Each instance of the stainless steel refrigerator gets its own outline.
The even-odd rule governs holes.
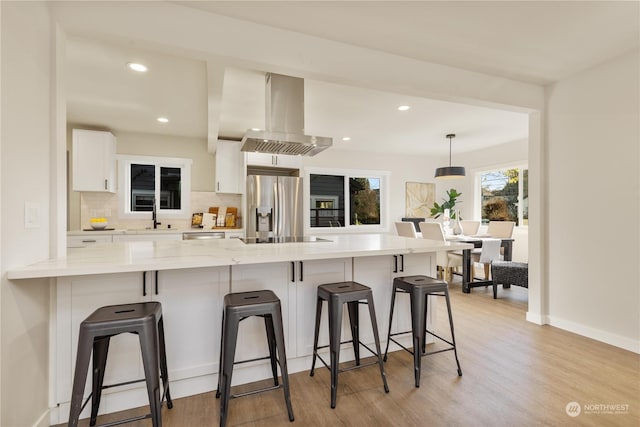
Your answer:
[[[246,195],[247,205],[246,241],[252,243],[287,242],[303,240],[303,193],[302,178],[285,176],[247,175],[247,190]]]

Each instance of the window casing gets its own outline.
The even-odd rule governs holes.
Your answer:
[[[484,225],[491,221],[515,221],[517,226],[528,226],[528,169],[527,165],[517,165],[478,172],[478,185],[479,215]]]
[[[119,194],[120,216],[127,218],[150,218],[155,203],[156,213],[163,218],[190,218],[190,207],[191,159],[138,156],[118,156],[119,186],[118,196]]]
[[[306,172],[305,187],[305,210],[308,214],[305,219],[307,230],[316,233],[328,232],[332,233],[344,231],[352,232],[357,231],[385,231],[388,215],[388,171],[371,171],[309,168]]]

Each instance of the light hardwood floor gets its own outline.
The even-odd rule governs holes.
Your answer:
[[[498,291],[498,299],[493,301],[491,288],[474,288],[471,294],[461,294],[460,285],[454,283],[450,287],[458,351],[464,376],[458,377],[452,351],[424,357],[420,389],[414,386],[411,355],[403,351],[391,353],[385,367],[391,393],[385,395],[377,367],[373,366],[340,374],[336,409],[330,409],[330,379],[328,370],[318,367],[313,378],[306,371],[290,375],[295,423],[289,423],[281,389],[230,401],[228,425],[235,426],[466,426],[640,426],[640,355],[548,326],[539,326],[526,322],[527,296],[525,289],[514,287]],[[219,425],[219,402],[212,392],[176,400],[172,410],[163,409],[163,427],[214,426]],[[99,417],[99,423],[148,412],[147,407]],[[446,336],[446,310],[443,298],[438,298],[439,332]],[[566,407],[571,401],[581,404],[582,413],[575,417],[567,416]],[[611,413],[601,405],[617,405],[621,413]],[[149,419],[129,426],[152,426]],[[88,420],[82,420],[80,426],[88,425]]]

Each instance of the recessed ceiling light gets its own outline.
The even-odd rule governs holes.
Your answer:
[[[343,141],[350,141],[351,139],[351,137],[345,136],[347,137],[343,137],[342,140]]]
[[[400,111],[406,111],[410,109],[410,106],[406,105],[402,105],[397,108]]]
[[[138,63],[129,62],[127,65],[130,69],[139,72],[146,72],[148,69],[145,65]]]
[[[260,131],[260,129],[258,128],[251,128],[252,131]]]
[[[163,123],[168,123],[169,121],[169,119],[165,117],[158,117],[157,120],[158,122]]]

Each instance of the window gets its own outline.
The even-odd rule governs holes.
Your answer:
[[[155,204],[156,212],[164,217],[186,218],[190,216],[189,200],[190,196],[190,175],[191,159],[145,157],[141,156],[119,156],[119,181],[120,215],[131,218],[147,218],[153,210]]]
[[[486,171],[479,174],[480,182],[480,208],[482,223],[487,223],[494,220],[501,221],[515,221],[517,225],[528,225],[528,168],[525,166]]]
[[[313,229],[326,228],[359,229],[382,228],[384,223],[385,209],[388,204],[384,202],[387,172],[371,171],[364,173],[360,171],[336,171],[314,170],[308,173],[309,191],[309,227]]]
[[[356,225],[371,224],[380,225],[380,178],[359,178],[349,177],[350,222],[350,225]]]

